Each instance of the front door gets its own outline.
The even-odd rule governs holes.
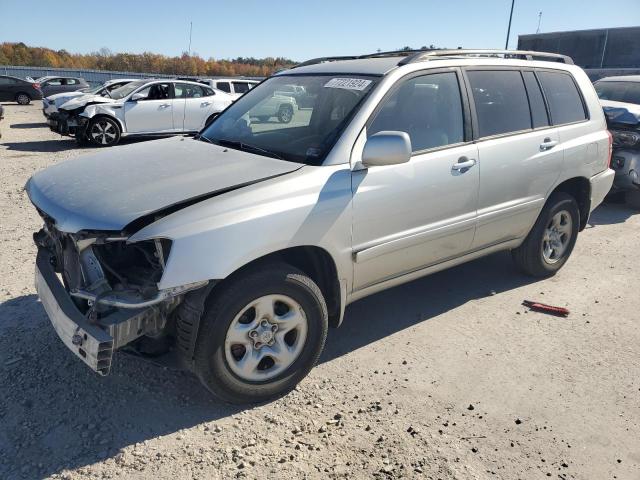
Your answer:
[[[173,131],[173,96],[170,82],[165,83],[156,83],[149,85],[134,93],[140,93],[144,97],[135,101],[129,100],[125,103],[125,119],[126,129],[128,133],[168,133]]]
[[[460,87],[460,73],[456,68],[427,74],[419,74],[404,81],[387,95],[374,117],[367,126],[367,137],[381,131],[402,131],[408,133],[411,139],[413,155],[407,164],[374,167],[353,172],[353,212],[354,290],[359,290],[458,256],[468,252],[472,243],[475,229],[479,176],[476,146],[470,142],[469,111],[463,91]]]

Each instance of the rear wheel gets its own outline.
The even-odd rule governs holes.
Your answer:
[[[219,114],[220,113],[215,113],[213,114],[207,118],[204,128],[206,128],[212,123]]]
[[[91,120],[87,128],[86,134],[90,142],[94,145],[101,147],[106,147],[115,145],[119,142],[121,134],[119,126],[115,120],[107,117],[99,117]]]
[[[294,267],[284,264],[272,264],[246,273],[220,287],[207,302],[207,308],[201,322],[195,349],[195,372],[206,387],[218,397],[231,403],[246,403],[261,402],[283,395],[295,387],[308,373],[318,360],[326,339],[328,324],[326,303],[318,287],[313,280]]]
[[[636,209],[640,210],[640,189],[636,190],[634,190],[626,192],[625,195],[625,200],[627,204]]]
[[[290,123],[293,117],[293,109],[291,105],[282,105],[279,109],[277,116],[279,121],[282,123]]]
[[[31,97],[26,93],[21,92],[16,95],[16,102],[21,105],[28,105],[31,101]]]
[[[511,251],[515,263],[523,272],[536,277],[545,277],[554,275],[567,261],[575,245],[580,224],[580,217],[577,203],[573,197],[563,192],[557,192],[550,197],[538,218],[533,228],[521,246]]]

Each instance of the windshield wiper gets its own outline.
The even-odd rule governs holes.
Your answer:
[[[199,133],[194,136],[195,141],[196,140],[199,140],[208,142],[209,143],[214,144],[214,142],[208,138]]]
[[[215,142],[222,146],[227,146],[241,150],[246,151],[251,151],[261,153],[284,161],[284,158],[275,152],[265,149],[261,147],[249,144],[243,142],[222,139]]]

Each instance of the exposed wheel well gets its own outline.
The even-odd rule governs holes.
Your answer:
[[[246,269],[254,268],[258,265],[276,262],[283,262],[296,267],[313,279],[320,289],[326,301],[330,326],[335,327],[339,325],[341,310],[341,302],[340,285],[335,262],[329,253],[322,248],[315,246],[293,247],[275,252],[259,258],[242,267],[233,273],[229,278],[242,274]],[[215,286],[214,290],[225,281],[224,280]]]
[[[590,207],[590,200],[591,190],[589,179],[582,177],[574,177],[563,182],[556,187],[552,193],[559,192],[564,192],[572,196],[578,204],[580,215],[580,231],[584,230],[586,227],[589,215]]]
[[[110,115],[102,113],[98,114],[97,114],[92,117],[88,119],[87,125],[94,120],[100,118],[107,118],[115,122],[119,129],[121,134],[124,131],[123,126],[119,119],[116,118]]]

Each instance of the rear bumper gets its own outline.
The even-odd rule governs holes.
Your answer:
[[[46,248],[39,247],[37,256],[35,272],[35,287],[42,304],[58,336],[67,347],[90,368],[101,375],[107,375],[110,371],[114,351],[139,337],[162,328],[163,320],[153,308],[121,310],[117,310],[110,314],[102,317],[95,323],[91,323],[78,309],[56,274],[52,264],[52,256]]]
[[[608,169],[590,178],[591,193],[590,211],[593,211],[597,206],[601,204],[605,197],[610,191],[614,181],[615,173],[614,169]]]

